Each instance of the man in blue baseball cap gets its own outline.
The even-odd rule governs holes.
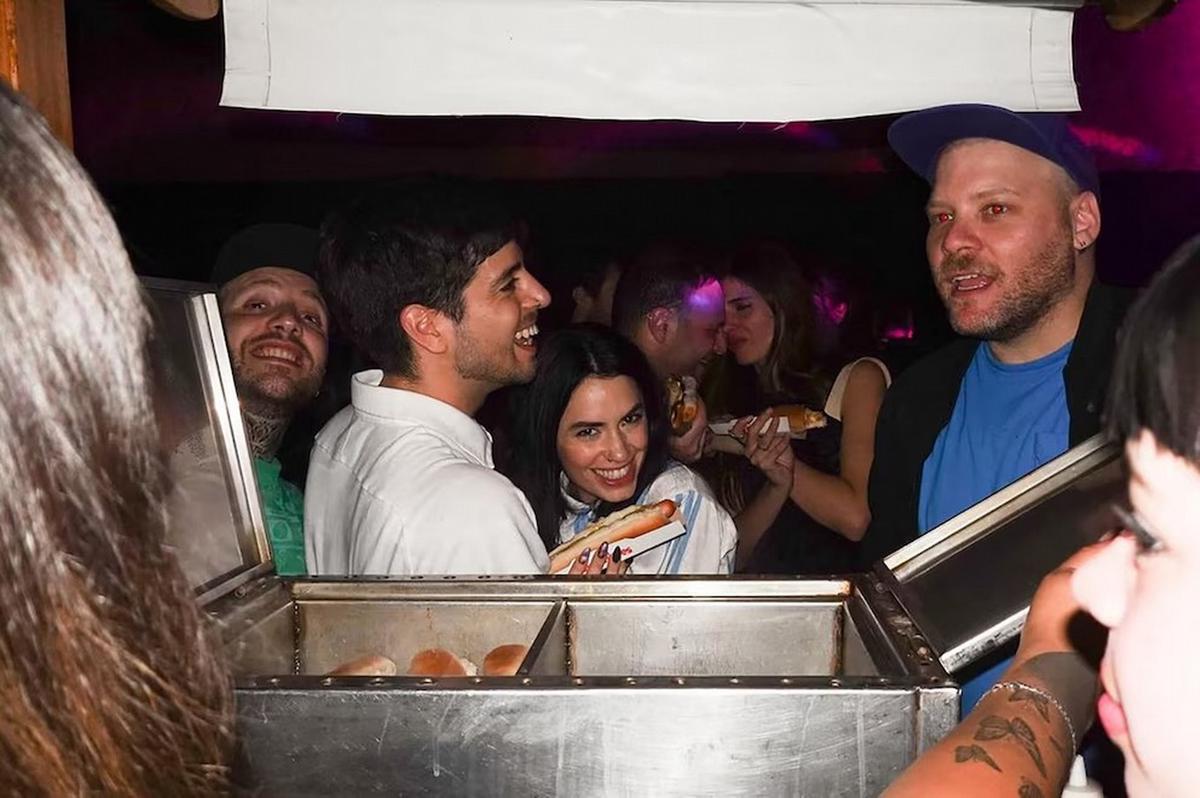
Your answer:
[[[951,105],[902,116],[888,131],[889,142],[905,163],[929,181],[927,251],[932,277],[956,332],[963,337],[914,365],[894,383],[881,408],[869,490],[872,520],[863,542],[864,554],[872,560],[897,549],[1099,431],[1101,410],[1111,369],[1117,330],[1130,297],[1095,281],[1095,244],[1101,228],[1098,176],[1092,160],[1060,114],[1014,112],[986,105]],[[963,697],[964,712],[979,698],[969,683]],[[993,682],[984,674],[977,687]]]

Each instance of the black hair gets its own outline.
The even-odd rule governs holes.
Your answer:
[[[601,505],[597,512],[602,515],[628,505],[665,469],[668,458],[668,424],[659,383],[644,356],[636,346],[612,329],[596,324],[575,324],[551,334],[541,346],[534,381],[513,393],[511,405],[512,451],[502,458],[503,467],[516,486],[524,492],[535,513],[539,534],[549,550],[559,545],[559,527],[569,511],[559,483],[562,469],[557,452],[557,433],[560,420],[576,388],[588,377],[631,376],[641,393],[648,430],[648,445],[632,498],[621,505]]]
[[[482,262],[520,234],[518,224],[499,204],[467,190],[444,188],[420,193],[399,202],[395,197],[370,196],[359,200],[344,211],[331,215],[322,226],[318,268],[318,284],[340,329],[357,349],[386,372],[410,378],[417,377],[410,341],[398,322],[402,308],[419,303],[460,322],[465,311],[463,293]]]
[[[613,327],[632,339],[638,327],[650,312],[658,308],[683,308],[687,295],[715,276],[716,269],[709,256],[693,247],[672,242],[658,242],[643,249],[622,273],[614,293],[613,308]]]
[[[1186,243],[1169,258],[1163,269],[1133,306],[1123,328],[1110,389],[1108,424],[1110,430],[1120,441],[1131,438],[1148,429],[1162,446],[1193,463],[1200,463],[1200,235]]]

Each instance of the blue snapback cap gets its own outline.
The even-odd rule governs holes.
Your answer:
[[[1003,141],[1028,150],[1062,167],[1082,189],[1099,195],[1099,176],[1091,155],[1069,128],[1065,114],[1041,112],[1017,113],[997,106],[978,104],[957,104],[936,107],[907,114],[894,122],[888,130],[888,141],[892,148],[909,167],[932,184],[940,152],[954,141],[969,138],[983,138]]]

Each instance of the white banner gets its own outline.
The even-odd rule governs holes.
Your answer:
[[[530,115],[585,118],[779,122],[852,117],[904,111],[950,102],[984,102],[1019,110],[1078,110],[1071,51],[1072,10],[945,0],[922,3],[781,2],[774,0],[374,0],[225,0],[226,70],[222,104],[241,107],[405,115]]]

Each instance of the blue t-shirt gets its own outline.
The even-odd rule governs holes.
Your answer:
[[[965,374],[951,418],[941,432],[923,466],[917,518],[922,535],[1067,450],[1070,421],[1062,372],[1071,352],[1072,342],[1038,360],[1020,364],[1005,364],[996,359],[987,343],[980,344]],[[963,686],[962,709],[964,716],[1007,667],[1007,660],[974,677]]]

